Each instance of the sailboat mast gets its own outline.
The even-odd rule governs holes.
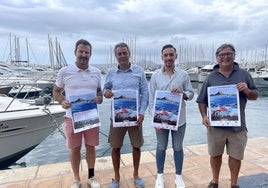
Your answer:
[[[28,39],[26,37],[26,44],[27,58],[27,66],[31,65],[30,64],[29,57],[29,52]]]

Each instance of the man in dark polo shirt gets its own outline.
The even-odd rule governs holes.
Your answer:
[[[213,178],[207,188],[218,188],[219,176],[222,160],[222,155],[223,155],[225,146],[229,157],[228,162],[231,175],[231,188],[239,188],[237,181],[241,165],[241,161],[244,157],[244,153],[247,141],[247,129],[245,119],[245,109],[247,100],[256,100],[258,97],[258,91],[250,74],[246,70],[239,68],[239,66],[235,61],[235,47],[231,44],[222,44],[216,51],[216,57],[218,64],[214,66],[214,70],[207,77],[201,88],[200,92],[196,101],[198,104],[202,118],[202,122],[207,128],[208,151],[210,156],[210,162]],[[207,114],[208,102],[208,87],[215,86],[221,86],[224,85],[236,85],[236,87],[239,92],[240,112],[241,126],[233,127],[228,127],[212,126],[209,118]]]

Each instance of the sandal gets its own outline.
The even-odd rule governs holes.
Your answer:
[[[119,188],[119,182],[116,182],[113,178],[112,181],[110,185],[110,188]]]
[[[142,179],[140,178],[138,178],[134,180],[135,186],[138,188],[144,188],[144,183]]]

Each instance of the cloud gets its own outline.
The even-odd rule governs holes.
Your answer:
[[[45,48],[48,48],[47,38],[48,34],[52,37],[60,42],[64,53],[68,62],[74,61],[73,52],[74,44],[78,39],[83,38],[87,39],[93,44],[93,53],[92,60],[97,63],[105,62],[112,46],[121,41],[136,41],[137,53],[159,56],[160,50],[163,45],[167,43],[171,43],[178,47],[182,46],[195,48],[196,46],[204,48],[204,55],[211,60],[212,46],[216,47],[223,43],[228,42],[233,43],[236,47],[238,51],[253,50],[260,50],[261,54],[267,43],[268,2],[265,0],[252,1],[248,0],[238,0],[234,1],[228,0],[189,0],[185,1],[175,0],[148,0],[144,1],[138,0],[116,0],[102,1],[96,0],[86,1],[78,0],[74,1],[68,0],[49,0],[45,1],[37,0],[28,1],[16,0],[11,1],[3,0],[1,4],[0,20],[1,24],[0,31],[0,38],[6,42],[9,32],[21,38],[28,38],[37,54],[43,54]],[[5,48],[0,45],[1,49]]]

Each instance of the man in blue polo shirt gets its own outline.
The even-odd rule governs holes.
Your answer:
[[[132,147],[133,164],[134,168],[133,176],[134,180],[135,186],[139,188],[143,188],[144,184],[143,180],[139,176],[138,170],[139,166],[141,153],[141,149],[140,149],[144,142],[143,137],[142,127],[142,123],[144,119],[144,115],[148,104],[149,96],[147,82],[144,71],[141,67],[130,63],[130,51],[128,45],[124,43],[120,43],[115,46],[114,50],[115,56],[118,62],[118,65],[110,69],[107,75],[104,87],[104,95],[107,99],[113,97],[113,90],[137,90],[138,92],[139,109],[138,110],[139,115],[136,126],[124,127],[113,127],[112,121],[110,127],[109,140],[108,140],[112,149],[112,157],[115,176],[110,185],[110,188],[119,188],[120,175],[119,171],[120,167],[120,152],[126,132],[128,132]]]

